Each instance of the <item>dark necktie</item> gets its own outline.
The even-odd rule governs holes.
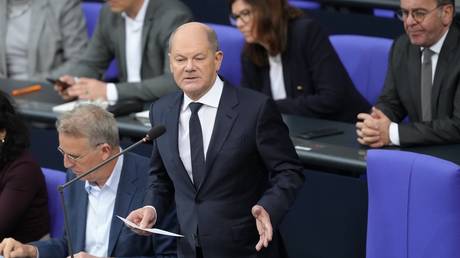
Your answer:
[[[431,103],[432,81],[432,63],[431,56],[436,53],[426,47],[423,51],[423,58],[421,70],[421,97],[422,117],[422,121],[432,121],[431,107]]]
[[[202,107],[202,103],[193,102],[189,104],[191,112],[189,123],[189,134],[190,142],[191,160],[193,181],[196,188],[200,185],[203,179],[205,170],[205,163],[203,143],[202,129],[198,115],[198,110]]]

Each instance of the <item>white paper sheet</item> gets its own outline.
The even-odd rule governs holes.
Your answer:
[[[171,232],[159,229],[153,228],[149,229],[145,229],[141,228],[137,225],[131,222],[124,218],[117,215],[117,217],[121,220],[127,225],[133,228],[135,228],[144,231],[156,234],[159,234],[168,236],[179,237],[183,237],[183,235],[176,234]]]

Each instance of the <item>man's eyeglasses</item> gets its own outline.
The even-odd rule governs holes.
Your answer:
[[[242,19],[241,20],[244,24],[248,23],[251,17],[252,13],[249,9],[245,9],[240,12],[241,13],[235,14],[231,14],[230,17],[230,23],[234,26],[236,26],[237,22],[238,19]]]
[[[75,155],[67,153],[59,146],[58,145],[57,149],[63,156],[64,157],[68,157],[66,158],[72,162],[77,162],[86,156],[94,150],[95,149],[90,150],[86,153],[82,155]],[[100,144],[95,145],[96,148],[98,146],[104,143],[98,143]]]
[[[420,9],[416,9],[411,11],[403,9],[398,10],[396,13],[398,18],[402,21],[406,20],[410,14],[412,18],[416,23],[422,23],[427,16],[434,11],[445,5],[446,4],[441,4],[430,10]]]

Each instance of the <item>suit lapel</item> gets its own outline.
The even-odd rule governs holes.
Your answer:
[[[285,85],[286,95],[291,98],[295,97],[295,92],[294,92],[296,89],[292,87],[292,80],[291,76],[292,72],[289,71],[293,70],[289,67],[289,64],[291,64],[290,56],[291,56],[289,43],[286,50],[282,55],[282,59],[281,59],[283,70],[283,77]]]
[[[178,129],[180,112],[183,100],[183,94],[181,90],[176,96],[174,100],[169,107],[168,111],[169,111],[166,115],[166,126],[169,138],[168,139],[168,146],[170,153],[170,157],[172,157],[171,161],[180,173],[182,173],[186,176],[187,180],[193,188],[194,186],[183,164],[179,154],[178,145]]]
[[[446,77],[445,75],[447,71],[448,72],[450,67],[452,63],[452,57],[454,56],[451,52],[458,47],[456,40],[458,37],[458,32],[455,26],[451,26],[450,30],[441,49],[441,51],[439,55],[434,78],[432,91],[431,102],[432,103],[431,110],[434,118],[436,117],[439,98],[441,87],[442,89],[443,81]]]
[[[409,50],[408,59],[413,61],[407,62],[408,66],[408,81],[406,83],[410,89],[412,92],[411,97],[412,95],[415,110],[417,114],[417,117],[421,118],[421,60],[421,54],[420,47],[414,45],[410,45]],[[410,87],[409,85],[414,85]]]
[[[28,49],[33,50],[38,49],[39,39],[45,25],[45,20],[48,14],[45,8],[49,1],[32,1],[31,10],[31,22],[29,32]],[[32,75],[32,71],[35,71],[37,61],[36,56],[31,54],[35,51],[29,51],[28,58],[28,73]]]
[[[154,3],[152,3],[156,1],[150,1],[148,4],[144,20],[143,29],[142,27],[141,47],[141,53],[142,59],[147,58],[147,55],[142,54],[146,51],[146,47],[148,40],[149,33],[153,23],[153,13]],[[143,65],[142,64],[146,60],[141,60],[141,70],[142,70]],[[142,71],[141,72],[141,74],[145,74]]]
[[[122,68],[122,74],[124,78],[128,79],[127,67],[126,52],[126,36],[125,19],[120,15],[118,15],[117,18],[119,22],[119,26],[114,26],[112,27],[116,30],[113,34],[118,36],[119,49],[117,50],[120,54],[118,55],[117,62],[119,62],[118,68]]]
[[[117,215],[125,217],[129,214],[130,210],[130,205],[137,188],[135,182],[136,180],[135,169],[131,169],[137,166],[133,162],[129,157],[129,153],[124,155],[123,165],[116,196],[116,200],[113,213],[111,226],[109,239],[108,252],[109,256],[112,256],[113,249],[118,240],[121,230],[124,225],[116,216]]]
[[[0,76],[4,75],[5,77],[7,74],[6,55],[6,33],[7,27],[6,29],[7,23],[7,9],[6,5],[7,1],[0,1],[0,35],[5,35],[1,38],[0,45]]]
[[[80,250],[85,250],[86,231],[86,227],[88,204],[88,195],[85,189],[85,181],[77,181],[73,187],[75,187],[75,196],[73,196],[71,204],[67,203],[67,207],[73,206],[75,208],[71,210],[76,212],[71,215],[71,223],[75,225],[74,227],[70,226],[70,227],[73,232],[71,232],[73,247],[73,251]]]
[[[238,104],[238,100],[237,96],[236,89],[226,83],[225,82],[223,89],[215,121],[212,135],[207,152],[206,159],[206,173],[202,182],[198,189],[199,190],[206,180],[207,176],[210,171],[217,156],[225,142],[231,130],[238,115],[234,109]]]

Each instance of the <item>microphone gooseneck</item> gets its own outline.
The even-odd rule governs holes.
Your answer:
[[[116,158],[117,158],[142,143],[145,143],[157,138],[163,134],[166,130],[165,126],[161,125],[157,125],[149,130],[146,136],[137,142],[131,145],[122,151],[114,155],[92,168],[88,170],[88,171],[57,187],[58,192],[60,193],[61,205],[63,207],[64,219],[65,230],[67,237],[67,245],[69,256],[72,258],[74,258],[73,254],[73,250],[71,242],[72,242],[71,238],[69,223],[68,215],[64,199],[64,190],[71,185],[76,181],[94,172]]]

